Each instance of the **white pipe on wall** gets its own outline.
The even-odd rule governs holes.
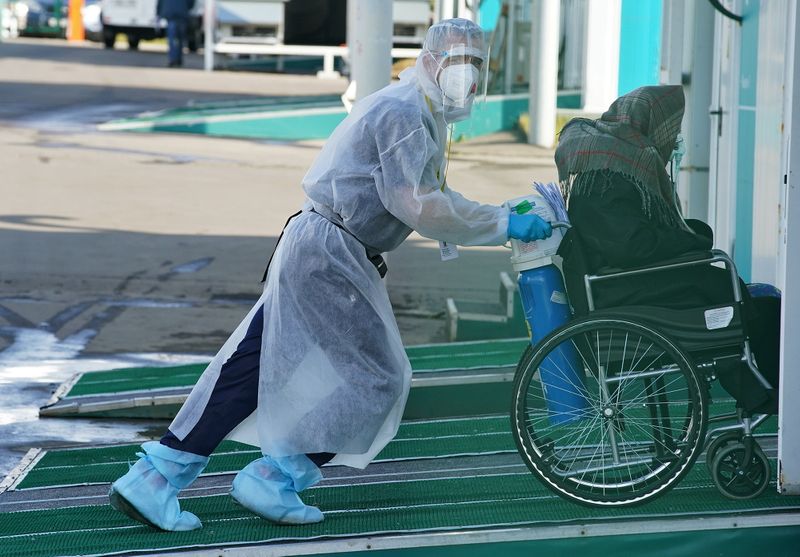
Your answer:
[[[555,137],[557,94],[560,5],[560,0],[533,0],[531,18],[531,36],[529,100],[529,124],[528,143],[547,148],[553,147]]]
[[[509,4],[509,8],[506,29],[506,39],[505,58],[504,62],[505,68],[503,72],[504,80],[503,93],[510,94],[512,90],[513,80],[513,73],[512,69],[514,65],[514,54],[516,46],[516,39],[515,35],[517,15],[517,0],[512,0]]]
[[[392,0],[348,0],[348,31],[350,75],[351,82],[355,82],[355,100],[361,99],[389,84],[391,77],[391,53],[393,30],[393,7]]]
[[[216,24],[215,17],[216,4],[215,0],[204,0],[204,11],[203,15],[204,35],[204,67],[205,71],[212,71],[214,68],[214,57],[215,39],[214,32]]]
[[[435,5],[435,12],[438,18],[437,21],[456,17],[458,10],[457,4],[458,0],[436,0]]]
[[[584,68],[584,79],[583,102],[585,111],[593,113],[603,113],[618,96],[619,59],[621,15],[621,0],[588,0],[587,8]]]

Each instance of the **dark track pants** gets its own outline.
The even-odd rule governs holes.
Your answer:
[[[188,20],[184,18],[169,18],[167,22],[168,59],[169,64],[173,64],[182,65],[183,49],[186,40]]]
[[[181,442],[169,429],[159,442],[171,448],[203,456],[209,456],[225,437],[256,409],[258,402],[259,380],[259,367],[264,314],[263,305],[253,318],[244,337],[235,351],[223,365],[205,410],[195,426]],[[318,466],[322,466],[336,455],[329,453],[316,453],[306,455]]]

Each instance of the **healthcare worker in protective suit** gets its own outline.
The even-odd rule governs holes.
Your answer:
[[[464,245],[502,245],[511,237],[527,241],[550,236],[550,225],[533,214],[516,215],[501,207],[472,202],[449,188],[445,181],[447,125],[469,116],[486,56],[482,30],[469,20],[450,19],[431,26],[416,65],[402,72],[399,81],[359,101],[334,132],[302,182],[307,199],[302,211],[289,221],[272,257],[260,299],[211,362],[160,442],[147,442],[129,472],[113,484],[110,494],[111,505],[135,519],[163,530],[191,530],[202,526],[195,514],[180,510],[176,494],[198,477],[216,446],[226,437],[259,446],[264,455],[241,470],[233,481],[231,496],[249,510],[276,523],[311,523],[324,520],[321,510],[304,504],[297,493],[321,480],[320,466],[329,462],[363,469],[396,434],[409,390],[412,374],[381,275],[387,271],[380,254],[397,248],[413,230],[428,238]]]

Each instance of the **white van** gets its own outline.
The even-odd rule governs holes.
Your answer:
[[[166,20],[158,18],[156,14],[157,0],[101,0],[101,9],[103,28],[102,39],[106,48],[113,48],[118,34],[123,34],[127,36],[129,48],[133,50],[137,50],[140,40],[149,40],[165,36],[166,30]],[[204,0],[196,0],[195,5],[191,12],[187,32],[187,45],[190,51],[195,52],[202,40],[202,13],[204,4]]]

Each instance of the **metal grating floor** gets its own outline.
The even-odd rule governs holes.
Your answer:
[[[728,501],[716,491],[704,464],[698,463],[672,493],[637,508],[600,510],[579,507],[552,494],[529,473],[514,449],[508,429],[508,416],[405,422],[397,438],[376,461],[363,471],[324,466],[325,481],[304,493],[306,502],[320,506],[327,516],[322,524],[303,526],[276,526],[235,505],[227,494],[234,471],[260,454],[245,445],[225,444],[213,457],[207,473],[182,494],[182,505],[205,521],[203,530],[180,533],[161,533],[132,522],[109,507],[105,498],[109,482],[122,473],[138,448],[130,446],[50,451],[40,453],[25,466],[11,488],[0,494],[0,544],[4,556],[88,555],[122,553],[161,553],[191,548],[203,554],[203,549],[224,548],[258,547],[256,554],[292,555],[310,551],[330,553],[363,549],[393,540],[397,548],[447,534],[449,543],[459,543],[459,537],[477,531],[489,539],[511,530],[538,536],[564,537],[576,523],[606,534],[621,529],[632,532],[658,527],[703,530],[758,524],[780,526],[800,541],[800,497],[779,496],[772,486],[763,496],[751,501]],[[763,438],[761,443],[775,464],[775,438]]]

